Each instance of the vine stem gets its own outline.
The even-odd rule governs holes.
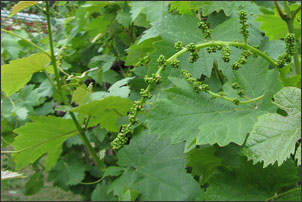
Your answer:
[[[281,19],[285,20],[286,17],[283,13],[277,1],[274,1],[275,6],[281,18]]]
[[[300,190],[300,187],[296,187],[296,188],[291,189],[287,191],[281,193],[273,196],[266,199],[265,201],[269,201],[284,195],[297,190]]]
[[[197,49],[199,49],[211,46],[218,46],[216,45],[225,46],[232,46],[237,48],[241,48],[249,50],[254,53],[264,58],[265,59],[274,66],[276,67],[277,66],[276,61],[267,55],[263,52],[249,45],[244,43],[234,42],[217,41],[211,40],[211,41],[195,45]],[[169,63],[180,56],[188,51],[188,49],[184,47],[184,48],[173,55],[169,58],[166,60],[167,64]],[[245,104],[251,103],[259,100],[264,97],[262,95],[258,97],[247,101],[240,101],[240,103]],[[211,92],[211,93],[217,97],[220,97],[228,101],[233,101],[233,100],[224,96],[221,96],[218,94]],[[161,66],[157,71],[154,76],[157,76],[161,74],[165,67]],[[145,91],[145,92],[149,93],[153,85],[153,83],[149,83],[147,87]],[[140,101],[139,99],[140,104],[143,104],[145,102],[145,98],[141,97]],[[138,112],[139,111],[135,111],[134,116],[136,119]],[[132,125],[132,123],[129,124]]]
[[[242,104],[246,104],[250,103],[255,102],[263,98],[265,96],[263,95],[260,96],[252,99],[250,99],[247,101],[240,101],[238,102]],[[210,92],[208,93],[216,97],[219,97],[228,101],[232,102],[233,100],[234,99],[224,96],[222,96],[218,94],[211,91],[207,91]]]
[[[300,5],[296,10],[292,11],[290,9],[287,2],[285,0],[284,5],[284,6],[286,13],[286,15],[282,13],[282,11],[276,1],[274,1],[276,7],[281,18],[286,24],[288,29],[288,33],[294,33],[294,19],[297,13],[300,11],[301,7]],[[301,73],[301,65],[299,59],[297,45],[295,41],[295,45],[294,49],[295,51],[293,55],[296,74],[296,75],[300,75]]]
[[[46,1],[46,12],[44,13],[46,16],[47,20],[48,32],[50,47],[52,65],[53,65],[58,92],[63,101],[65,105],[70,105],[70,104],[67,100],[65,95],[62,89],[61,83],[58,70],[54,53],[54,50],[52,36],[52,31],[50,22],[50,18],[49,5],[48,1]],[[90,154],[93,158],[97,166],[102,170],[104,166],[102,162],[100,160],[93,148],[85,135],[85,134],[79,122],[73,112],[69,112],[70,115],[72,119],[75,124],[78,131],[81,139],[88,150]]]

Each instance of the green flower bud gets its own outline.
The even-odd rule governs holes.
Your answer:
[[[152,95],[150,93],[143,89],[141,89],[140,94],[143,98],[147,99],[151,99],[152,97]]]
[[[239,14],[240,23],[241,25],[240,32],[243,36],[243,37],[247,39],[249,35],[249,29],[248,31],[249,24],[246,24],[247,20],[247,12],[245,11],[240,11]]]
[[[239,105],[240,103],[239,99],[238,98],[234,98],[232,101],[235,105]]]
[[[295,34],[291,33],[289,33],[285,36],[284,40],[286,44],[286,50],[288,54],[292,56],[295,52]]]
[[[166,66],[166,60],[164,56],[162,55],[161,54],[157,60],[157,62],[158,62],[160,66]]]
[[[121,133],[119,133],[117,137],[111,142],[111,145],[113,149],[117,150],[123,147],[128,141],[128,139],[125,134]]]
[[[233,84],[232,82],[232,88],[235,89],[241,89],[241,88],[238,82],[234,82]]]
[[[179,41],[175,43],[174,48],[178,51],[182,50],[183,48],[183,46],[181,45],[183,45],[181,41]]]
[[[193,43],[189,43],[186,47],[188,50],[188,51],[192,52],[191,53],[196,51],[196,45]]]
[[[224,96],[226,94],[222,91],[220,91],[219,94],[220,96]]]
[[[202,21],[197,24],[198,28],[200,28],[202,31],[205,39],[206,38],[210,38],[212,31],[213,30],[210,30],[208,26],[205,22]]]
[[[225,62],[229,62],[230,60],[231,49],[227,46],[226,46],[222,48],[222,58],[224,61]]]
[[[176,59],[175,59],[171,62],[171,66],[174,68],[178,68],[180,63],[180,61]]]
[[[241,89],[240,88],[237,92],[237,93],[240,97],[244,97],[245,94],[243,90]]]
[[[189,63],[193,63],[197,61],[199,57],[198,53],[196,50],[195,52],[191,52],[190,55],[189,59]]]

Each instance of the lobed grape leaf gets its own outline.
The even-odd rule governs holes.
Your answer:
[[[92,89],[92,85],[91,85],[87,88],[88,87],[84,84],[83,84],[79,86],[78,86],[72,94],[72,102],[76,103],[76,104],[80,105],[87,104],[85,103],[89,102],[91,94]]]
[[[2,89],[6,94],[8,96],[17,91],[21,88],[28,82],[29,82],[33,74],[37,72],[41,72],[50,61],[50,58],[46,55],[42,53],[37,53],[25,58],[13,60],[8,64],[2,65],[1,68],[1,85]]]
[[[199,9],[201,10],[203,16],[208,16],[216,11],[217,13],[222,10],[225,14],[227,16],[229,16],[235,11],[241,7],[243,7],[247,4],[246,2],[238,1],[229,1],[225,2],[215,1],[192,1],[188,2],[182,1],[173,1],[169,4],[171,4],[170,10],[174,10],[175,8],[181,14],[190,14],[195,11]]]
[[[16,169],[18,170],[37,160],[38,158],[47,153],[48,154],[45,161],[45,169],[48,170],[53,166],[54,166],[61,152],[61,148],[64,141],[75,134],[77,131],[75,126],[72,120],[65,119],[57,117],[38,117],[34,119],[34,122],[29,122],[19,128],[15,129],[14,132],[18,134],[14,141],[11,145],[19,152],[13,153],[14,161],[16,165]]]
[[[169,2],[165,1],[132,1],[134,2],[130,2],[131,9],[130,11],[132,20],[135,20],[138,16],[140,13],[144,13],[146,16],[147,20],[151,21],[149,22],[162,21],[167,14],[168,16],[168,6]]]
[[[57,162],[55,166],[49,173],[48,178],[52,180],[54,183],[54,185],[58,186],[65,190],[67,190],[68,186],[78,184],[84,179],[85,175],[86,164],[80,159],[79,158],[79,154],[75,152],[70,152]]]
[[[15,5],[14,6],[11,11],[11,15],[10,13],[9,17],[13,17],[12,16],[26,8],[33,6],[39,2],[37,1],[21,1],[19,2]]]
[[[108,185],[103,181],[102,183],[97,184],[96,188],[93,191],[91,197],[91,201],[116,201],[116,199],[113,195],[112,193],[107,194]]]
[[[276,10],[275,11],[273,15],[267,14],[260,15],[254,20],[257,22],[261,22],[260,29],[264,31],[266,36],[269,37],[269,40],[281,39],[281,38],[285,37],[288,32],[287,26],[285,21],[283,21]],[[300,21],[294,20],[294,25],[295,33],[297,38],[300,36],[301,32],[301,23],[298,22]],[[300,14],[296,15],[299,16],[299,15]]]
[[[152,27],[144,32],[144,33],[138,42],[138,44],[139,44],[148,39],[154,37],[161,36],[166,42],[173,43],[172,47],[173,47],[175,42],[180,41],[182,41],[185,46],[189,43],[194,42],[199,42],[204,40],[201,29],[198,29],[197,24],[199,21],[197,18],[191,15],[185,15],[181,16],[175,15],[169,15],[162,19],[162,20],[151,23]]]
[[[289,161],[280,167],[276,165],[267,167],[264,170],[262,164],[257,164],[253,166],[251,162],[241,161],[241,168],[235,168],[231,171],[226,169],[223,170],[218,174],[209,180],[209,186],[206,190],[204,194],[206,200],[209,201],[264,201],[270,198],[275,195],[275,193],[283,192],[284,188],[294,185],[298,180],[299,182],[298,171],[299,169],[295,166],[293,161]],[[301,194],[300,199],[301,201]]]
[[[295,152],[295,147],[296,143],[301,137],[301,90],[297,88],[291,87],[285,87],[275,94],[273,103],[280,108],[287,112],[287,116],[283,116],[279,114],[275,113],[269,113],[259,116],[258,120],[254,126],[246,142],[246,146],[241,152],[249,158],[247,159],[252,159],[255,163],[262,161],[264,162],[264,168],[270,164],[274,164],[277,160],[279,166],[280,165]]]
[[[91,116],[90,126],[96,125],[99,123],[101,124],[101,128],[104,128],[110,131],[118,132],[120,128],[120,124],[117,125],[117,119],[123,116],[125,116],[130,109],[132,105],[132,101],[128,99],[119,97],[117,96],[110,96],[100,100],[96,100],[80,106],[73,109],[72,111],[75,112],[82,114]]]
[[[44,182],[44,176],[42,172],[38,172],[34,173],[25,185],[24,195],[31,195],[35,194],[40,191],[43,186]]]
[[[274,201],[301,201],[301,185],[300,187],[296,187],[288,191],[282,195],[281,194],[276,196],[277,197],[272,197],[276,200]]]
[[[131,140],[130,145],[124,146],[125,147],[118,152],[118,164],[122,167],[128,167],[121,176],[110,185],[109,191],[113,190],[115,194],[119,195],[121,192],[123,187],[126,186],[140,191],[139,199],[143,201],[148,200],[162,200],[166,201],[173,200],[194,200],[201,190],[198,184],[190,175],[185,173],[185,165],[186,161],[183,152],[184,144],[171,145],[169,140],[159,141],[156,135],[148,135],[146,131],[135,136]]]
[[[250,98],[254,98],[264,94],[264,97],[256,103],[249,105],[244,104],[237,106],[230,102],[220,99],[212,100],[208,94],[202,92],[198,94],[189,83],[183,79],[170,77],[169,79],[177,86],[164,91],[165,98],[155,102],[154,106],[150,111],[147,122],[150,133],[157,133],[160,138],[171,138],[173,144],[186,140],[191,141],[196,137],[196,144],[217,144],[221,146],[225,146],[231,142],[242,145],[248,132],[250,132],[259,115],[274,111],[276,108],[269,103],[274,93],[278,91],[281,87],[276,70],[267,70],[268,63],[260,58],[248,62],[245,67],[236,72],[232,81],[227,82],[223,87],[226,94],[231,97],[239,97],[231,87],[232,82],[238,82],[242,87],[246,94]]]
[[[240,1],[226,1],[228,2],[220,1],[204,1],[202,2],[194,2],[196,3],[200,6],[202,13],[203,16],[207,16],[216,11],[216,12],[220,12],[218,11],[223,10],[226,16],[230,16],[232,13],[240,8],[244,7],[247,3],[248,2]]]
[[[155,50],[154,43],[155,42],[159,40],[159,38],[150,38],[139,44],[137,42],[130,46],[126,51],[127,51],[127,55],[125,63],[127,65],[135,65],[139,60],[139,59],[144,57],[148,55],[154,51]]]
[[[217,172],[217,168],[222,165],[221,163],[221,159],[216,156],[215,155],[215,151],[214,147],[210,146],[210,147],[195,149],[189,152],[187,157],[188,161],[187,166],[192,167],[192,175],[195,176],[200,176],[199,180],[201,185],[204,185],[209,178],[215,173]]]

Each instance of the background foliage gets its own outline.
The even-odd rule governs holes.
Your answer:
[[[177,1],[135,1],[131,2],[113,1],[57,1],[51,4],[50,19],[53,41],[49,40],[49,30],[43,32],[43,26],[37,27],[36,33],[25,29],[15,30],[9,33],[3,29],[1,33],[1,160],[2,170],[22,173],[22,169],[30,167],[34,172],[28,177],[23,194],[30,195],[38,193],[45,183],[42,179],[47,175],[48,181],[62,190],[80,194],[83,200],[104,201],[165,200],[216,201],[267,200],[294,201],[301,200],[301,76],[297,64],[301,59],[301,2],[279,3],[277,7],[273,2],[231,1],[226,2],[212,1],[187,2]],[[248,57],[247,61],[237,72],[230,67],[240,56],[243,51],[230,45],[230,63],[224,62],[219,51],[210,53],[209,49],[200,49],[196,63],[188,62],[189,51],[178,57],[180,69],[167,65],[161,75],[161,83],[149,89],[153,97],[144,104],[144,110],[137,115],[138,123],[134,124],[124,147],[119,150],[112,149],[111,142],[118,136],[121,126],[129,123],[127,115],[140,98],[140,89],[148,87],[143,78],[158,72],[158,59],[161,54],[167,59],[175,54],[174,44],[180,40],[185,47],[188,43],[203,44],[209,41],[197,26],[200,21],[206,22],[212,31],[211,36],[215,41],[244,43],[244,37],[239,33],[242,25],[238,16],[241,10],[246,10],[249,34],[247,44],[272,58],[268,60],[262,55]],[[231,84],[238,83],[245,94],[247,100],[262,97],[255,102],[237,105],[219,97],[215,99],[207,92],[197,92],[184,77],[181,70],[186,70],[193,78],[208,85],[212,92],[222,92],[230,97],[239,97]],[[292,59],[280,68],[275,67],[281,55],[290,51],[284,40],[289,32],[293,33],[296,52]],[[18,5],[14,11],[33,12],[42,16],[45,11],[45,2]],[[289,14],[289,10],[296,13],[291,28],[280,16],[280,11]],[[7,190],[10,180],[2,179],[3,190]],[[16,173],[12,173],[12,177],[21,177]],[[51,47],[51,43],[54,48],[54,61]],[[75,125],[73,113],[79,124]],[[56,76],[56,68],[60,77]]]

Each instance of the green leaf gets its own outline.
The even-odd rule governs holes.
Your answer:
[[[94,41],[93,39],[98,35],[104,36],[106,32],[107,28],[111,23],[114,17],[115,16],[111,13],[105,14],[92,19],[88,24],[87,29],[88,32],[92,39],[92,41]],[[99,6],[98,10],[98,12],[100,8],[101,9]]]
[[[88,65],[88,67],[92,68],[97,67],[101,67],[103,71],[104,72],[108,71],[111,67],[113,64],[115,60],[115,57],[110,55],[102,55],[98,56],[94,56],[90,61]]]
[[[275,197],[274,198],[275,201],[301,201],[301,187],[296,187],[292,189],[287,191],[288,192],[281,193]]]
[[[175,9],[180,12],[178,13],[185,14],[192,14],[192,11],[196,12],[199,8],[202,12],[203,17],[204,16],[208,16],[214,12],[224,11],[224,12],[226,16],[230,16],[233,12],[246,5],[246,2],[238,1],[239,2],[233,1],[226,1],[222,2],[218,1],[192,1],[188,2],[182,1],[174,1],[169,4],[171,4],[170,11]]]
[[[2,117],[1,118],[1,133],[12,131],[13,129],[12,125],[8,122],[8,120]]]
[[[268,70],[268,63],[260,58],[248,61],[246,66],[235,72],[233,80],[226,83],[223,87],[226,94],[231,97],[239,97],[231,86],[233,82],[238,82],[242,87],[246,94],[250,98],[254,98],[264,94],[264,97],[256,103],[248,105],[244,104],[237,106],[232,103],[219,98],[215,100],[211,99],[209,94],[203,92],[197,93],[190,84],[183,79],[177,78],[168,78],[177,86],[168,89],[164,91],[164,99],[159,99],[150,111],[147,122],[150,133],[157,133],[160,138],[171,138],[172,143],[177,143],[185,140],[189,143],[196,137],[196,144],[216,144],[223,146],[233,142],[242,146],[248,132],[250,132],[259,115],[274,111],[276,107],[271,105],[271,99],[274,93],[278,91],[281,87],[278,78],[278,72],[275,70]]]
[[[171,0],[170,5],[169,11],[177,10],[180,14],[192,14],[192,11],[195,11],[199,9],[196,7],[195,6],[195,2],[191,1],[186,2],[184,1],[172,1]]]
[[[111,184],[109,191],[114,189],[114,193],[118,195],[121,194],[122,188],[126,185],[130,188],[139,190],[140,194],[139,199],[143,201],[149,200],[153,201],[158,200],[168,201],[173,200],[194,200],[201,190],[198,184],[185,170],[185,166],[186,160],[183,152],[184,144],[171,145],[169,141],[158,141],[156,135],[148,135],[144,132],[132,138],[130,144],[121,149],[118,154],[118,165],[124,167],[128,167],[128,169],[116,180]]]
[[[266,36],[269,37],[270,42],[272,40],[284,38],[288,32],[287,26],[285,21],[283,21],[276,10],[275,9],[274,15],[265,14],[261,15],[260,15],[254,20],[257,22],[261,22],[260,30],[262,30],[264,31]],[[296,31],[297,30],[301,30],[301,23],[299,23],[295,18],[294,23],[294,27],[296,35],[297,39],[298,38],[300,37],[301,31]]]
[[[119,117],[125,116],[130,109],[132,105],[132,101],[128,99],[119,97],[111,96],[110,96],[100,100],[96,100],[84,105],[78,107],[73,109],[72,111],[75,112],[82,114],[88,115],[92,117],[91,121],[91,125],[95,125],[99,123],[101,124],[101,128],[104,128],[110,131],[118,132],[121,126],[116,124],[117,121]]]
[[[285,42],[281,40],[277,40],[269,41],[270,40],[266,37],[265,37],[261,44],[260,49],[262,51],[267,54],[271,57],[276,60],[278,60],[278,58],[281,54],[285,52]]]
[[[203,16],[207,16],[216,11],[217,13],[221,10],[223,10],[226,16],[230,16],[232,13],[240,8],[245,6],[246,2],[242,1],[204,1],[202,2],[195,2],[196,5],[195,6],[199,5],[200,9],[201,7],[202,14]]]
[[[129,86],[124,86],[129,83],[128,82],[134,78],[135,77],[129,77],[125,78],[121,80],[114,83],[108,90],[109,91],[109,95],[114,96],[119,96],[125,98],[127,98],[130,92],[130,90]]]
[[[110,166],[106,168],[104,172],[104,177],[107,176],[118,176],[122,174],[124,170],[125,169],[120,167],[114,166]]]
[[[44,176],[42,172],[35,172],[37,173],[33,174],[29,180],[25,185],[25,190],[24,194],[27,195],[33,195],[39,192],[42,187],[43,187],[44,181]]]
[[[108,187],[105,182],[101,182],[103,183],[99,183],[93,191],[91,196],[91,200],[94,201],[116,201],[116,200],[112,193],[107,194],[107,191]]]
[[[1,37],[1,55],[3,54],[2,51],[7,51],[10,57],[10,59],[12,59],[14,60],[18,58],[18,56],[22,49],[22,47],[19,42],[21,39],[15,37],[8,34],[3,34]]]
[[[145,40],[151,38],[159,36],[161,36],[166,42],[173,43],[173,47],[175,42],[180,41],[182,41],[184,45],[188,44],[192,42],[196,43],[199,42],[204,41],[203,35],[201,30],[197,28],[197,24],[199,21],[196,17],[189,15],[185,15],[181,16],[177,15],[168,15],[168,16],[161,20],[153,23],[151,28],[145,31],[138,43],[139,44]]]
[[[291,70],[295,68],[293,63],[290,63],[290,64],[286,66],[281,69],[280,70],[280,74],[279,78],[282,83],[282,84],[284,87],[291,86],[295,87],[300,84],[301,79],[301,75],[297,75]]]
[[[58,186],[64,189],[65,189],[70,185],[74,185],[78,184],[83,180],[85,176],[85,172],[86,164],[80,159],[79,158],[79,154],[74,152],[71,152],[66,155],[61,159],[59,160],[55,166],[49,173],[48,178],[54,181],[54,185]]]
[[[38,117],[34,119],[34,122],[28,122],[23,126],[14,130],[18,135],[12,145],[18,153],[13,153],[14,161],[16,165],[16,169],[19,170],[29,164],[37,160],[38,158],[47,153],[47,156],[45,162],[45,167],[47,171],[53,166],[54,166],[61,152],[61,148],[64,141],[76,133],[76,128],[72,120],[69,120],[56,117]]]
[[[92,89],[92,85],[91,85],[87,88],[88,87],[84,84],[83,84],[79,86],[78,86],[74,92],[73,90],[72,97],[72,102],[76,103],[76,104],[80,105],[87,104],[85,103],[89,102],[91,94]]]
[[[103,82],[105,82],[111,84],[112,84],[118,81],[119,79],[120,81],[123,77],[115,71],[114,71],[110,69],[110,70],[107,71],[103,73],[102,78]]]
[[[145,14],[141,13],[135,18],[135,20],[133,22],[135,26],[143,27],[146,28],[150,28],[150,23],[147,19]]]
[[[241,25],[238,17],[234,17],[229,19],[222,23],[218,25],[213,29],[213,34],[212,32],[213,39],[217,40],[228,41],[232,41],[234,40],[243,42],[244,40],[243,36],[240,33],[240,29]],[[254,24],[250,24],[252,25],[248,28],[249,32],[248,43],[251,45],[260,45],[262,40],[261,32],[258,29]],[[232,27],[232,29],[229,28]]]
[[[131,10],[131,12],[130,10],[132,20],[135,20],[140,13],[142,13],[146,14],[147,20],[151,21],[149,22],[161,21],[165,18],[164,17],[168,15],[168,6],[169,2],[165,1],[132,1],[134,2],[130,2]]]
[[[126,3],[128,2],[124,2],[120,4],[121,10],[118,11],[115,20],[116,18],[116,21],[120,23],[123,27],[128,27],[130,25],[132,18],[131,20],[130,8],[128,4]]]
[[[13,7],[11,11],[11,15],[10,13],[9,17],[13,17],[12,16],[26,8],[30,7],[38,3],[38,1],[21,1]]]
[[[140,191],[133,189],[128,189],[126,185],[123,189],[123,191],[119,199],[119,201],[136,201],[136,198],[139,196],[140,192]]]
[[[29,82],[32,76],[35,72],[41,72],[50,61],[50,58],[46,55],[42,53],[38,53],[28,57],[20,59],[10,61],[10,63],[5,65],[1,65],[1,85],[2,89],[6,94],[8,96],[17,91],[21,88],[24,87],[25,84]]]
[[[133,65],[133,66],[138,62],[140,58],[143,58],[151,53],[155,50],[154,43],[155,42],[159,40],[159,38],[151,38],[149,39],[148,39],[139,44],[137,42],[129,47],[126,51],[127,51],[127,55],[125,63],[125,65],[130,66],[128,65]]]
[[[240,168],[236,168],[231,171],[225,169],[215,176],[209,180],[209,186],[204,193],[206,201],[264,201],[275,195],[275,193],[283,192],[284,188],[294,185],[299,180],[298,169],[291,160],[280,167],[276,165],[267,167],[264,170],[262,164],[257,164],[253,166],[251,162],[242,162],[241,166]]]
[[[217,172],[217,168],[222,165],[221,163],[221,159],[215,156],[215,151],[213,147],[207,147],[203,148],[195,149],[189,152],[188,155],[187,159],[189,160],[187,164],[187,166],[192,167],[192,174],[195,176],[200,176],[200,181],[201,185],[204,185],[207,181],[213,174]]]
[[[288,116],[283,116],[276,113],[268,113],[263,115],[259,117],[250,134],[247,140],[246,145],[242,152],[249,158],[247,159],[252,159],[255,163],[263,161],[265,167],[276,162],[280,165],[295,152],[295,147],[296,143],[301,137],[301,90],[298,88],[291,87],[287,87],[282,89],[277,93],[275,95],[273,104],[286,111]]]

